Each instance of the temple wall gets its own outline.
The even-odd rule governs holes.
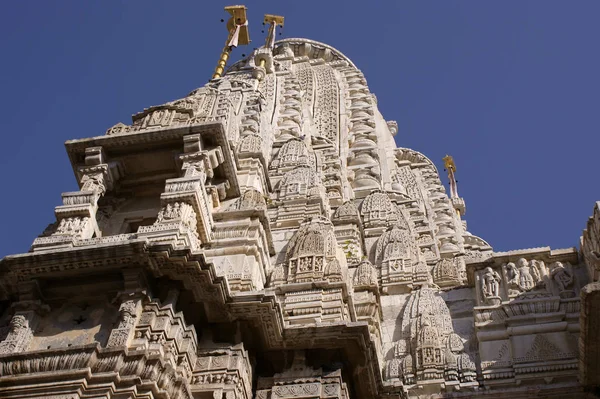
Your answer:
[[[129,126],[119,122],[103,136],[66,142],[81,190],[62,194],[63,203],[55,208],[56,221],[34,241],[30,252],[2,259],[0,291],[3,307],[0,353],[0,390],[13,398],[53,397],[220,398],[419,398],[456,397],[527,398],[534,390],[539,397],[583,397],[598,384],[595,378],[596,291],[586,285],[598,277],[600,209],[597,205],[582,238],[581,250],[536,248],[496,253],[490,244],[466,230],[464,199],[458,196],[453,165],[446,159],[451,188],[447,193],[436,165],[420,152],[396,146],[397,122],[384,119],[360,69],[331,46],[304,39],[285,39],[272,49],[261,47],[229,69],[226,74],[180,99],[135,113]]]

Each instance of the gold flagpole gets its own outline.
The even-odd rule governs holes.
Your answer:
[[[284,17],[282,16],[267,14],[265,14],[263,24],[269,24],[269,28],[267,36],[265,42],[265,48],[272,50],[273,49],[276,35],[276,26],[278,25],[283,28],[284,22]],[[259,62],[259,67],[265,68],[266,60],[263,58],[261,58]]]
[[[234,6],[225,7],[225,11],[229,12],[231,16],[227,23],[228,35],[227,41],[223,49],[213,75],[211,79],[215,79],[221,77],[223,73],[231,52],[232,48],[238,45],[246,45],[250,42],[248,29],[246,12],[247,8],[242,5],[238,5]],[[231,43],[237,30],[238,34],[237,43]]]
[[[447,171],[450,182],[450,199],[458,198],[457,182],[455,177],[456,167],[452,156],[446,155],[443,159],[445,168]],[[456,210],[459,220],[461,217],[461,213],[457,208]]]

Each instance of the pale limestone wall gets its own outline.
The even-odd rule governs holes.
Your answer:
[[[63,205],[56,207],[57,221],[33,242],[31,253],[4,260],[3,295],[12,302],[5,312],[0,364],[5,370],[6,387],[25,372],[61,371],[74,374],[89,367],[93,376],[60,391],[69,396],[74,388],[107,395],[107,387],[94,379],[95,373],[109,373],[106,384],[118,381],[117,394],[144,397],[283,398],[302,397],[477,397],[528,397],[531,388],[542,395],[584,395],[579,375],[580,291],[588,283],[594,255],[599,246],[595,219],[588,224],[580,257],[575,249],[537,248],[498,253],[485,241],[467,231],[462,197],[447,194],[435,164],[420,152],[396,146],[397,123],[384,119],[363,75],[350,60],[331,46],[304,39],[285,39],[272,50],[263,47],[231,67],[226,74],[183,98],[136,113],[130,126],[119,122],[103,136],[66,143],[82,190],[63,194]],[[16,384],[14,398],[40,394],[37,379]],[[42,359],[51,357],[70,359],[63,367]],[[22,361],[21,352],[39,351]]]

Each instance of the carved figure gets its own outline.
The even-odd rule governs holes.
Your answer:
[[[493,299],[499,299],[499,286],[501,278],[499,274],[490,267],[487,267],[484,272],[482,276],[481,285],[482,292],[484,297],[484,301],[489,303],[492,302],[497,302]]]
[[[574,278],[573,273],[570,267],[566,267],[560,262],[555,262],[553,270],[552,268],[551,276],[559,290],[559,295],[562,297],[571,297],[575,295],[574,291],[572,290],[574,283]]]
[[[83,231],[87,226],[89,219],[88,217],[74,217],[72,218],[66,218],[61,220],[55,233],[53,234],[62,235],[71,235],[76,237],[80,236]]]
[[[88,173],[82,176],[81,181],[82,186],[81,191],[91,191],[99,193],[103,195],[106,191],[106,186],[105,182],[104,175],[101,171],[100,173]]]
[[[531,290],[535,286],[535,282],[533,277],[530,272],[528,260],[521,258],[517,261],[519,273],[519,286],[522,290],[526,291]]]
[[[508,292],[509,296],[515,296],[519,294],[521,290],[519,284],[519,280],[520,274],[518,269],[513,262],[510,262],[504,266],[507,278]]]

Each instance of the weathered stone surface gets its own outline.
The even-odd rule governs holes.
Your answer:
[[[397,123],[383,119],[364,76],[349,59],[331,46],[304,39],[286,39],[259,50],[231,67],[228,72],[183,98],[136,113],[130,126],[119,122],[103,136],[66,142],[81,191],[63,193],[63,204],[55,208],[56,222],[34,241],[30,252],[6,257],[0,263],[0,291],[3,306],[0,318],[0,396],[14,398],[299,398],[584,397],[600,387],[600,286],[600,201],[596,206],[583,234],[581,250],[538,248],[496,253],[486,241],[466,231],[464,199],[459,197],[453,174],[449,196],[432,161],[418,151],[396,147]]]

